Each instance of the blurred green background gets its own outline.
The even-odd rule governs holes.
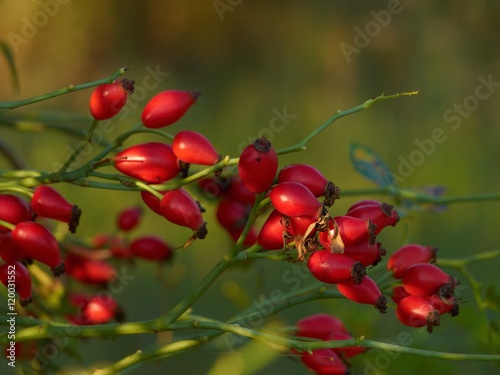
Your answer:
[[[355,172],[349,159],[349,145],[354,141],[375,149],[396,172],[418,147],[415,142],[430,138],[437,127],[447,136],[399,185],[406,188],[438,183],[446,186],[450,197],[500,191],[498,156],[499,128],[498,84],[476,93],[482,77],[500,83],[498,36],[500,32],[500,3],[493,1],[387,1],[365,2],[238,1],[148,0],[96,1],[42,0],[38,1],[0,1],[0,38],[12,48],[20,80],[20,91],[14,91],[5,59],[0,59],[0,101],[20,100],[62,87],[106,77],[123,65],[131,70],[126,74],[142,88],[130,100],[130,113],[121,120],[114,120],[110,140],[140,120],[141,108],[155,93],[167,89],[195,89],[204,93],[185,117],[167,130],[173,132],[188,128],[204,133],[222,154],[237,157],[243,144],[266,131],[277,110],[295,115],[281,132],[270,133],[276,149],[294,144],[338,110],[349,108],[381,93],[420,90],[419,96],[387,101],[363,112],[344,118],[311,142],[306,152],[280,157],[280,167],[290,163],[312,163],[344,190],[375,187],[372,183]],[[486,353],[497,350],[489,345],[484,317],[478,310],[466,280],[462,275],[464,303],[457,318],[446,317],[432,335],[400,325],[392,310],[382,317],[371,307],[344,301],[321,300],[280,312],[271,320],[291,326],[297,319],[316,312],[329,312],[342,318],[353,334],[396,343],[401,332],[410,332],[413,346],[440,351]],[[228,236],[215,224],[214,207],[209,206],[206,215],[210,232],[207,238],[178,253],[173,264],[165,267],[160,281],[156,266],[142,261],[126,268],[135,277],[117,296],[130,321],[153,318],[167,311],[185,296],[232,246]],[[417,213],[380,235],[385,247],[392,252],[407,241],[438,246],[440,258],[460,257],[498,248],[498,202],[454,204],[442,213]],[[213,343],[161,362],[146,365],[129,373],[170,374],[307,374],[307,370],[293,358],[262,345],[248,343],[233,352],[222,338]],[[194,307],[194,313],[225,320],[238,311],[240,303],[257,300],[277,289],[286,292],[296,285],[286,277],[292,265],[273,262],[253,262],[250,267],[236,267],[223,275]],[[384,353],[373,351],[352,361],[352,374],[398,374],[407,373],[448,374],[493,373],[489,363],[469,362],[446,362],[404,355],[393,358]],[[83,236],[114,230],[116,212],[142,200],[137,194],[91,190],[63,184],[57,189],[85,210],[79,232]],[[29,168],[51,170],[52,163],[61,163],[80,139],[57,132],[23,133],[1,126],[1,138],[19,149]],[[172,340],[171,333],[125,337],[111,340],[97,339],[80,341],[81,362],[60,353],[52,364],[76,368],[112,363],[133,352]],[[10,112],[20,114],[32,111],[68,111],[88,117],[89,89]],[[135,235],[153,233],[163,236],[170,244],[179,245],[191,234],[148,212]],[[470,268],[485,286],[498,284],[498,262],[481,262]],[[340,214],[359,197],[345,197],[336,203],[331,213]],[[150,135],[130,138],[126,145],[159,139]],[[161,72],[156,87],[151,88],[151,71]],[[464,104],[463,117],[445,117]],[[73,125],[84,130],[91,120]],[[375,276],[383,273],[382,265],[372,270]],[[4,160],[0,160],[0,169],[11,168]],[[299,284],[316,283],[310,276]]]

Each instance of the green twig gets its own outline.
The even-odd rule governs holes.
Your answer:
[[[370,99],[359,105],[349,109],[345,110],[340,110],[327,120],[298,143],[295,145],[283,148],[276,151],[278,155],[294,152],[302,151],[306,149],[308,143],[315,137],[325,130],[329,126],[337,120],[341,118],[363,110],[367,109],[377,102],[383,101],[389,99],[393,99],[404,96],[411,96],[415,95],[419,93],[419,91],[415,91],[411,92],[398,93],[390,95],[381,95],[374,98]]]
[[[14,109],[19,107],[28,105],[50,99],[59,96],[73,92],[97,86],[103,84],[112,82],[119,76],[124,74],[127,68],[120,68],[114,73],[108,77],[98,80],[86,83],[75,85],[70,85],[64,88],[34,97],[17,101],[11,102],[0,102],[0,109]]]

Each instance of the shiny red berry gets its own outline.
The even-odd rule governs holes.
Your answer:
[[[143,125],[148,128],[161,128],[172,124],[179,120],[196,101],[201,94],[200,92],[192,91],[167,90],[157,94],[151,99],[149,101],[144,108],[141,117]]]
[[[355,261],[345,255],[332,253],[330,249],[317,250],[309,257],[307,265],[311,273],[315,278],[324,283],[335,284],[347,281],[352,280],[356,283],[360,283],[366,273],[365,269],[360,262]]]
[[[297,216],[314,216],[316,217],[321,213],[322,205],[306,186],[296,182],[282,182],[274,186],[270,194],[271,202],[275,209],[282,213],[283,215],[292,217]]]
[[[215,164],[219,161],[220,156],[210,141],[200,133],[189,130],[183,130],[176,134],[172,142],[172,148],[174,153],[178,159],[186,163],[204,165],[211,165]]]
[[[393,272],[393,278],[400,279],[404,273],[409,267],[419,263],[435,263],[436,259],[437,248],[429,246],[425,246],[417,244],[408,244],[398,249],[388,258],[387,269]]]
[[[160,199],[151,193],[147,191],[143,190],[142,192],[141,190],[141,197],[143,201],[152,211],[161,216],[162,216],[162,214],[160,206]],[[160,191],[161,194],[163,194],[167,191]]]
[[[399,219],[399,215],[392,205],[385,203],[378,203],[376,204],[370,204],[358,206],[353,209],[349,209],[346,214],[348,216],[354,217],[366,220],[371,220],[376,226],[375,231],[375,235],[378,235],[381,231],[383,229],[388,226],[394,226],[398,223]]]
[[[286,229],[285,223],[285,219],[281,213],[277,210],[273,210],[269,215],[263,225],[260,231],[256,242],[266,250],[278,250],[283,249],[285,245],[288,241],[289,234]]]
[[[20,302],[21,306],[27,306],[32,300],[32,285],[31,276],[29,270],[21,263],[17,261],[10,261],[0,266],[0,280],[8,289],[12,284],[20,298]]]
[[[130,231],[137,227],[139,224],[143,214],[142,208],[138,206],[133,207],[125,208],[118,214],[117,219],[117,225],[120,230],[125,231]]]
[[[307,235],[309,237],[313,236],[316,232],[316,227],[318,218],[314,216],[297,216],[295,217],[288,217],[288,224],[287,229],[292,236],[303,236]]]
[[[12,239],[17,246],[28,256],[33,259],[41,262],[49,266],[54,276],[59,276],[63,274],[65,269],[61,256],[58,242],[51,232],[43,226],[35,222],[27,221],[16,224],[18,225],[12,230]]]
[[[32,209],[38,216],[48,218],[67,223],[69,227],[70,232],[75,233],[77,227],[78,227],[80,218],[82,211],[77,205],[72,205],[55,189],[46,185],[42,185],[35,189],[31,202]]]
[[[458,303],[456,297],[452,296],[448,298],[445,298],[436,293],[425,297],[433,306],[439,313],[441,315],[449,313],[453,316],[458,315],[459,311]]]
[[[362,265],[366,267],[370,266],[374,266],[379,263],[382,259],[382,257],[386,254],[386,250],[382,246],[380,242],[376,242],[375,244],[371,245],[367,242],[362,242],[357,244],[345,246],[343,254],[347,256],[356,261],[360,261]]]
[[[325,196],[325,200],[324,204],[329,207],[334,203],[335,199],[339,199],[339,190],[332,182],[327,180],[321,172],[313,166],[306,164],[290,164],[281,169],[278,175],[278,182],[292,181],[300,183],[304,185],[312,192],[315,197]]]
[[[345,216],[337,216],[333,218],[338,226],[339,233],[345,246],[349,246],[367,242],[371,245],[375,244],[375,230],[376,226],[369,220],[360,219],[353,217],[343,215]]]
[[[380,313],[386,313],[387,304],[386,297],[381,292],[376,283],[369,277],[365,276],[360,283],[355,283],[353,279],[336,285],[340,293],[350,300],[363,304],[367,304],[374,305]]]
[[[10,194],[0,194],[0,219],[12,224],[16,224],[23,221],[27,221],[31,220],[31,211],[29,205],[25,201],[18,197]],[[0,225],[0,232],[9,232],[10,229]]]
[[[270,142],[264,137],[263,137],[256,140],[245,148],[240,155],[238,166],[238,172],[242,182],[252,193],[260,193],[268,190],[274,180],[278,167],[278,159],[275,151]]]
[[[93,117],[97,120],[106,120],[112,118],[123,108],[126,103],[128,96],[134,92],[134,81],[125,78],[121,80],[117,80],[112,83],[99,85],[93,91],[90,98],[90,111]]]
[[[170,180],[179,174],[180,170],[177,158],[173,152],[171,147],[167,144],[156,142],[151,142],[133,146],[126,149],[117,154],[113,159],[115,168],[125,175],[150,183],[161,183]]]
[[[134,256],[148,260],[161,260],[166,261],[170,260],[173,254],[171,247],[161,238],[153,235],[146,235],[137,238],[133,240],[130,244],[130,251]]]
[[[427,263],[420,263],[412,266],[405,270],[401,278],[404,287],[407,292],[413,295],[424,296],[428,296],[439,291],[443,297],[448,298],[452,296],[455,286],[458,285],[458,280],[451,276],[435,265]]]
[[[160,203],[160,206],[162,214],[167,220],[178,225],[190,228],[194,231],[197,238],[204,239],[207,233],[206,223],[203,219],[199,204],[183,189],[179,188],[165,193]]]
[[[399,321],[405,325],[412,327],[427,327],[427,332],[432,333],[434,327],[440,325],[440,316],[439,311],[435,309],[432,303],[424,297],[415,295],[411,295],[404,298],[397,303],[396,314]]]

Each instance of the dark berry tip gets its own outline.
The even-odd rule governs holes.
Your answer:
[[[65,267],[64,262],[61,262],[60,264],[55,267],[51,268],[51,270],[54,276],[57,277],[58,277],[64,274],[65,272]]]
[[[380,313],[385,314],[387,311],[387,300],[385,296],[383,295],[382,295],[378,297],[374,305],[375,307]]]
[[[195,233],[196,238],[202,239],[206,239],[205,238],[208,233],[208,231],[206,225],[208,223],[204,222],[203,224]]]
[[[362,282],[363,278],[366,274],[366,270],[364,266],[358,261],[357,261],[353,264],[351,274],[352,278],[353,276],[354,283],[358,284]]]
[[[70,220],[68,224],[69,230],[71,233],[75,233],[79,223],[82,212],[82,210],[76,205],[75,204],[72,208]]]
[[[192,97],[194,102],[196,102],[201,95],[202,93],[199,91],[193,91],[189,90],[189,92],[191,96]]]
[[[264,137],[262,137],[260,138],[255,140],[253,144],[254,148],[259,152],[260,152],[264,153],[269,151],[271,148],[272,147],[271,142]]]
[[[124,78],[121,81],[121,85],[125,90],[127,93],[127,95],[131,95],[134,93],[135,89],[135,81],[130,79]]]

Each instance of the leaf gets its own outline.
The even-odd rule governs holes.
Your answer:
[[[11,49],[4,40],[0,40],[0,50],[7,62],[10,72],[12,80],[12,83],[15,91],[19,91],[19,78],[17,70],[15,63],[14,56]]]
[[[354,143],[350,145],[349,154],[355,170],[365,177],[376,183],[378,186],[383,187],[394,185],[394,175],[388,166],[375,151],[364,145]]]

